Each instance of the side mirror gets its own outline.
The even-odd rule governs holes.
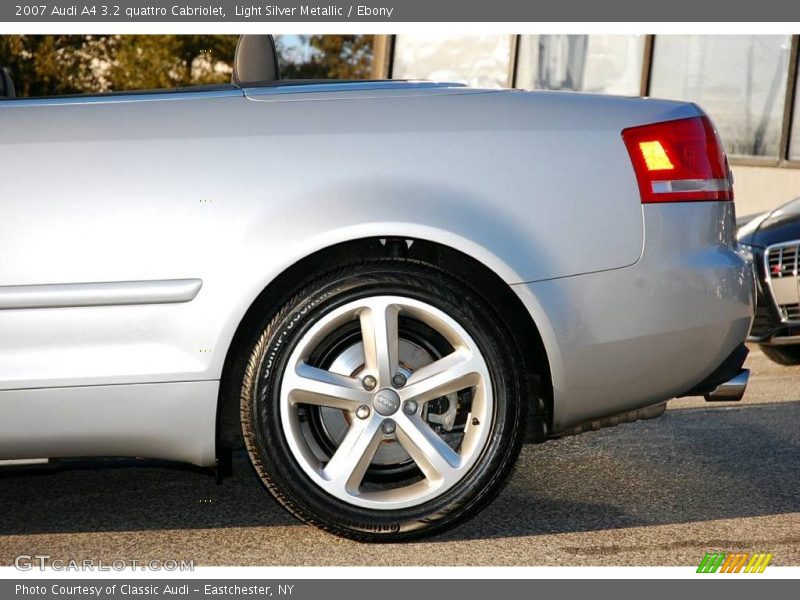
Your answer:
[[[15,87],[13,81],[7,68],[0,68],[0,98],[15,98]]]

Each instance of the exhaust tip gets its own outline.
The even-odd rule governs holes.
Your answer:
[[[709,393],[704,394],[705,400],[711,402],[733,402],[740,401],[745,393],[749,378],[750,373],[750,369],[740,369],[736,376],[726,382],[719,385]]]

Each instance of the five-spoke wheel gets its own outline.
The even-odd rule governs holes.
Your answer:
[[[432,305],[405,297],[379,295],[350,302],[328,313],[303,335],[291,356],[281,384],[281,412],[284,433],[295,458],[309,477],[329,494],[354,505],[384,510],[414,506],[439,495],[457,483],[473,465],[487,441],[493,410],[492,385],[486,362],[470,335],[452,318]],[[361,338],[353,341],[362,357],[361,363],[349,374],[337,373],[320,366],[312,366],[316,350],[340,329],[354,322],[359,323]],[[398,444],[424,476],[403,479],[394,485],[369,486],[364,484],[364,477],[380,446]],[[440,358],[432,356],[423,364],[404,364],[401,354],[401,317],[429,327],[433,336],[446,340],[450,351]],[[349,426],[331,455],[316,451],[322,446],[303,425],[308,420],[309,406],[334,408],[341,411]],[[431,411],[428,403],[444,398],[445,410],[454,412],[453,424],[461,422],[459,427],[443,428],[439,412]],[[446,440],[440,433],[458,433]]]
[[[525,372],[512,331],[495,308],[468,285],[432,267],[401,260],[369,263],[320,277],[308,285],[266,322],[252,350],[242,386],[242,423],[245,440],[255,468],[274,496],[296,516],[336,533],[361,540],[406,539],[450,527],[468,517],[494,496],[510,471],[524,435],[525,405],[521,398]]]

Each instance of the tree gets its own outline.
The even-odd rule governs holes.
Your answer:
[[[110,44],[110,57],[107,75],[111,89],[117,90],[132,89],[158,89],[230,82],[237,36],[225,35],[126,35],[115,37]]]
[[[289,49],[278,39],[279,55],[283,58],[281,66],[282,77],[289,79],[363,79],[371,77],[374,35],[313,35],[311,36],[299,36],[302,42],[309,45],[310,50],[308,58],[292,56]]]
[[[0,35],[0,65],[9,68],[19,96],[43,96],[145,89],[160,89],[229,82],[238,36],[229,35]],[[314,35],[292,37],[300,40],[307,52],[298,52],[299,46],[278,41],[279,55],[284,78],[321,79],[359,79],[369,77],[373,52],[373,35]]]
[[[105,45],[107,36],[31,35],[9,35],[0,37],[0,66],[8,67],[14,80],[18,96],[43,96],[78,93],[101,90],[103,84],[92,65],[91,56],[105,56]]]
[[[125,90],[170,88],[230,81],[237,36],[225,35],[10,35],[0,37],[0,66],[9,67],[19,96],[44,96],[79,93],[92,93]]]

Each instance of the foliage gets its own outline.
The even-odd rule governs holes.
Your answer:
[[[127,35],[116,37],[110,53],[108,75],[113,89],[152,89],[223,83],[230,81],[237,37],[229,35]]]
[[[137,89],[157,89],[229,81],[237,36],[213,35],[10,35],[0,37],[0,66],[9,67],[19,96],[41,96]]]
[[[311,36],[299,36],[302,43],[310,47],[310,55],[306,57],[292,56],[279,39],[278,44],[279,54],[282,59],[281,63],[282,76],[288,79],[363,79],[371,77],[374,35],[313,35]]]
[[[170,88],[230,82],[237,36],[225,35],[0,35],[0,65],[9,68],[19,96],[43,96],[125,90]],[[293,36],[308,47],[305,53],[299,53],[296,45],[278,43],[283,78],[356,79],[370,77],[373,36],[345,35]]]
[[[82,57],[88,54],[96,54],[105,44],[104,36],[9,35],[0,37],[0,66],[9,67],[19,96],[40,96],[75,93],[97,89],[100,84],[90,61]]]

